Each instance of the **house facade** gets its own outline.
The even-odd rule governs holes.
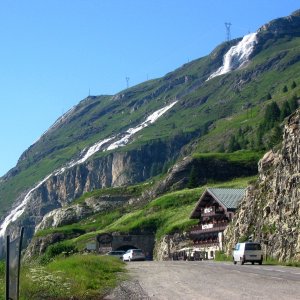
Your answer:
[[[207,188],[198,201],[190,216],[191,219],[198,219],[199,221],[197,225],[193,226],[190,232],[190,239],[192,239],[194,246],[198,251],[205,252],[205,256],[209,259],[215,258],[215,251],[219,250],[223,250],[223,232],[233,217],[237,207],[245,193],[245,189],[212,188]]]

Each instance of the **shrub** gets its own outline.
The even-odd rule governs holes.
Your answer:
[[[42,264],[46,264],[53,260],[55,257],[63,253],[74,253],[78,251],[75,246],[66,242],[60,242],[49,246],[46,251],[44,255],[40,257],[40,263]]]
[[[240,243],[242,243],[248,241],[249,237],[246,235],[244,235],[240,237],[238,241]]]
[[[215,258],[213,258],[217,261],[232,261],[232,260],[231,256],[226,255],[223,251],[216,251],[215,254]]]

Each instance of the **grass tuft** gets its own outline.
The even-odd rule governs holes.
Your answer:
[[[61,299],[76,299],[80,300],[87,299],[102,299],[107,292],[116,286],[119,280],[125,279],[125,274],[124,263],[120,260],[116,259],[112,257],[95,255],[75,255],[68,257],[58,257],[54,260],[45,266],[35,266],[31,265],[24,268],[21,275],[20,300]]]

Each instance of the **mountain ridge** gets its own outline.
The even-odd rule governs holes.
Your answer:
[[[223,147],[228,150],[230,138],[236,134],[239,128],[243,128],[244,135],[249,140],[243,144],[245,149],[251,149],[251,139],[256,139],[256,127],[263,117],[262,112],[271,100],[263,97],[272,92],[274,100],[283,101],[280,97],[293,94],[299,91],[298,87],[285,94],[280,91],[280,85],[297,79],[300,53],[298,50],[300,43],[299,15],[289,17],[282,18],[258,31],[257,36],[258,42],[243,68],[218,76],[206,81],[212,73],[222,66],[224,55],[234,46],[240,43],[242,39],[226,42],[216,47],[210,55],[186,64],[161,78],[148,81],[123,91],[113,96],[91,96],[83,100],[60,118],[42,135],[40,139],[22,154],[16,167],[1,178],[0,186],[1,220],[3,221],[13,202],[17,206],[36,184],[41,189],[34,196],[41,203],[36,207],[32,207],[35,217],[24,214],[24,219],[17,221],[16,225],[26,222],[34,227],[49,210],[65,205],[81,194],[95,188],[117,185],[132,184],[146,180],[162,172],[163,167],[193,152],[215,151]],[[177,102],[169,108],[164,116],[141,130],[136,131],[132,142],[126,146],[106,153],[98,151],[80,164],[72,166],[66,173],[52,174],[74,160],[79,160],[88,148],[117,134],[125,138],[128,130],[138,128],[152,114]],[[27,238],[34,234],[32,229]]]

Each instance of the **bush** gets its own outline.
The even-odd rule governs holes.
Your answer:
[[[244,235],[240,237],[238,241],[240,243],[241,243],[245,242],[249,240],[249,237],[246,235]]]
[[[49,246],[43,256],[41,256],[40,261],[41,264],[47,264],[51,261],[57,256],[63,253],[73,253],[78,252],[77,248],[73,245],[65,242],[60,242]]]
[[[215,261],[232,261],[232,257],[227,255],[222,251],[216,251],[215,254]]]

